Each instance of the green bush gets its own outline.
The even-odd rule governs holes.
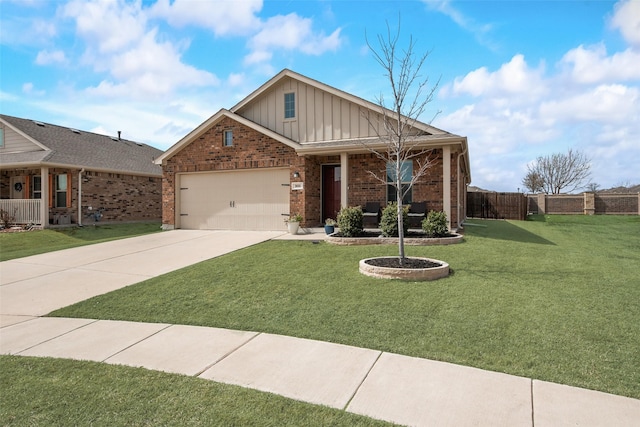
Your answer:
[[[422,228],[426,233],[430,237],[443,237],[449,234],[447,223],[447,217],[445,212],[441,211],[435,211],[431,210],[428,214],[426,218],[422,222]]]
[[[398,231],[397,210],[397,204],[394,202],[390,203],[383,209],[380,222],[380,228],[384,237],[398,237],[399,233]],[[403,230],[407,231],[408,227],[408,206],[403,206]]]
[[[343,207],[339,212],[337,218],[338,226],[342,235],[346,237],[355,237],[360,236],[363,232],[363,213],[361,207],[357,206],[358,207]]]

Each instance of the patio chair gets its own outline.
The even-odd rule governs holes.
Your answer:
[[[426,202],[413,202],[410,206],[408,214],[409,228],[422,228],[422,222],[426,216]]]
[[[380,217],[380,202],[367,202],[363,210],[363,227],[368,228],[377,228],[379,223]]]

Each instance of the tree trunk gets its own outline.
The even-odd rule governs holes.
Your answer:
[[[403,199],[401,180],[401,171],[400,169],[401,163],[399,163],[396,168],[396,185],[397,207],[398,234],[399,242],[399,252],[400,264],[402,265],[405,257],[404,244],[403,204],[402,197]]]

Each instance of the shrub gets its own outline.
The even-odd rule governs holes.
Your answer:
[[[342,235],[346,237],[355,237],[360,236],[363,232],[363,213],[361,207],[357,206],[358,207],[343,207],[338,214],[337,219],[338,226]]]
[[[0,225],[4,228],[9,228],[15,221],[15,215],[17,211],[17,207],[15,210],[14,208],[14,214],[12,215],[6,210],[0,209]]]
[[[398,237],[399,233],[398,231],[397,208],[397,203],[394,202],[390,203],[383,209],[380,222],[380,228],[384,237]],[[407,231],[408,225],[408,206],[403,206],[403,230]]]
[[[447,223],[447,217],[445,212],[441,211],[435,211],[431,210],[428,214],[426,218],[422,222],[422,228],[426,233],[430,237],[446,237],[449,233]]]

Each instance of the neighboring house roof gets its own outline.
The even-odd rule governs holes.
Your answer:
[[[119,173],[126,173],[149,176],[162,176],[161,168],[153,162],[163,151],[142,143],[93,133],[37,121],[0,114],[0,121],[5,125],[27,140],[32,143],[32,151],[19,150],[13,151],[5,145],[0,152],[0,166],[4,169],[12,167],[61,167],[84,168],[91,170]]]

